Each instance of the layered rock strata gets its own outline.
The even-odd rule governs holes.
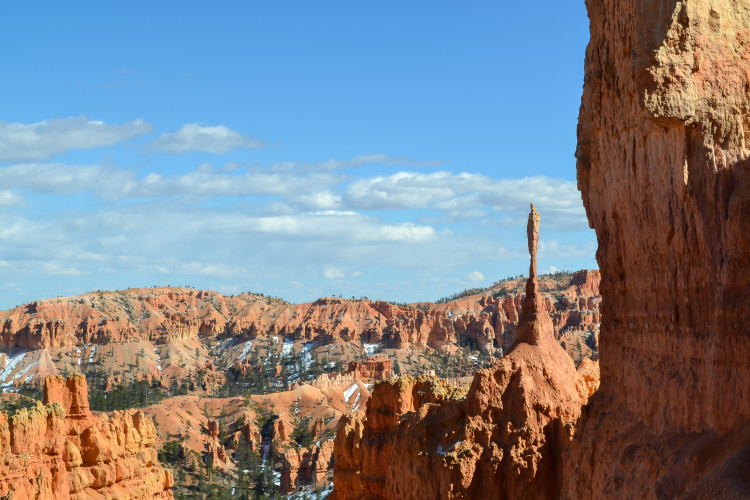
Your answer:
[[[131,410],[95,416],[89,411],[85,378],[79,374],[68,378],[50,377],[45,381],[44,404],[30,410],[25,409],[10,417],[0,412],[0,496],[17,499],[85,499],[90,498],[171,499],[172,473],[159,466],[156,451],[153,447],[156,432],[153,422],[140,411]]]
[[[589,222],[596,231],[605,313],[600,339],[601,387],[586,412],[576,442],[566,461],[565,497],[574,498],[602,498],[747,497],[750,493],[747,464],[750,446],[750,185],[750,12],[747,3],[724,0],[604,0],[587,2],[592,37],[586,53],[585,82],[579,120],[577,158],[578,180]]]
[[[364,418],[345,416],[340,419],[335,448],[334,493],[336,500],[351,499],[443,498],[450,499],[489,498],[551,498],[559,495],[562,487],[561,455],[572,439],[581,409],[598,385],[597,365],[590,361],[581,364],[577,372],[572,360],[554,339],[552,322],[539,292],[536,274],[536,252],[538,244],[539,216],[532,205],[528,228],[531,263],[523,314],[518,327],[518,337],[510,352],[490,368],[478,371],[465,397],[438,380],[401,378],[376,384]]]

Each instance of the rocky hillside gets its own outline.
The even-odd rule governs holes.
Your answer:
[[[428,347],[441,352],[453,352],[462,347],[477,349],[482,355],[499,357],[514,342],[523,299],[521,280],[508,280],[484,291],[439,304],[395,305],[387,302],[326,297],[311,303],[292,305],[277,299],[248,294],[231,297],[214,292],[180,288],[134,289],[116,292],[98,292],[75,297],[41,300],[0,313],[2,344],[0,355],[0,383],[7,390],[41,380],[44,376],[83,370],[92,381],[105,378],[107,387],[136,379],[158,379],[167,388],[173,380],[192,380],[205,387],[219,385],[230,368],[247,373],[253,349],[262,356],[271,351],[278,357],[305,356],[307,365],[320,362],[346,364],[383,348],[408,371],[413,363],[404,353],[412,348],[421,353]],[[544,306],[553,319],[555,335],[576,360],[596,355],[599,321],[598,271],[581,271],[572,275],[550,276],[542,280]],[[280,368],[288,381],[298,380],[303,370]]]

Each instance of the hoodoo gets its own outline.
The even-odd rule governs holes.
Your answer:
[[[576,369],[572,360],[554,339],[552,322],[537,287],[536,262],[540,217],[532,205],[528,228],[531,264],[518,338],[508,354],[491,367],[477,373],[466,396],[436,379],[413,379],[405,377],[376,384],[364,420],[352,415],[341,419],[335,444],[334,491],[336,500],[370,498],[435,498],[458,499],[481,498],[548,498],[558,496],[562,484],[560,456],[572,439],[581,408],[599,384],[596,363],[586,360]]]
[[[119,498],[168,500],[174,498],[170,489],[174,484],[172,471],[160,467],[154,445],[156,433],[154,423],[139,410],[130,410],[97,416],[92,414],[89,408],[86,379],[83,375],[75,374],[66,379],[56,376],[45,379],[44,395],[45,405],[39,404],[30,410],[24,409],[9,418],[6,413],[0,413],[0,496],[7,498],[49,500],[54,499],[84,500],[88,498],[111,499]]]
[[[604,311],[600,342],[601,386],[578,426],[575,443],[566,458],[564,495],[569,498],[604,498],[745,497],[750,495],[750,476],[747,465],[750,452],[750,183],[750,12],[747,2],[723,0],[587,0],[592,37],[586,53],[585,85],[579,117],[577,159],[578,182],[591,226],[596,230]]]

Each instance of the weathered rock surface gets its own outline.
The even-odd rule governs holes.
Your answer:
[[[364,362],[350,362],[346,374],[352,374],[361,379],[367,379],[384,380],[393,376],[392,364],[391,360],[386,357],[373,356],[369,358]]]
[[[605,309],[600,338],[601,386],[584,414],[575,443],[566,458],[564,495],[569,498],[721,498],[750,496],[747,462],[750,451],[750,190],[750,15],[747,2],[720,0],[653,1],[587,1],[591,31],[578,131],[577,167],[579,183],[590,224],[596,230]]]
[[[45,387],[45,404],[29,410],[22,410],[10,418],[0,412],[0,495],[16,499],[75,499],[96,498],[109,499],[122,498],[139,499],[154,498],[171,499],[172,473],[159,466],[156,451],[153,447],[156,432],[153,422],[140,411],[131,410],[95,416],[89,411],[85,378],[79,374],[68,378],[48,377]]]
[[[313,444],[309,448],[289,449],[285,452],[282,458],[282,469],[280,481],[281,492],[287,494],[293,492],[301,485],[315,485],[324,479],[333,466],[334,448],[334,441],[329,439],[319,444]]]
[[[539,215],[532,206],[528,228],[531,263],[526,295],[516,340],[509,353],[490,368],[478,371],[466,396],[436,379],[413,379],[406,377],[376,384],[364,418],[346,416],[341,418],[335,444],[334,499],[475,498],[552,498],[559,495],[562,487],[561,455],[573,438],[581,409],[598,385],[595,363],[588,360],[576,369],[573,362],[553,336],[554,328],[539,289],[536,273],[536,252],[538,243]]]

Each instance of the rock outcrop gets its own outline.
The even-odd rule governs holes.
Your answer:
[[[577,168],[579,185],[590,224],[596,230],[604,311],[600,340],[601,386],[586,412],[566,462],[565,496],[572,498],[602,498],[747,497],[750,493],[747,464],[750,448],[750,182],[750,15],[747,3],[724,0],[604,0],[587,2],[592,37],[586,53],[585,83],[578,128]]]
[[[539,215],[532,205],[528,228],[531,263],[526,295],[516,340],[509,353],[491,367],[477,372],[465,397],[436,379],[415,380],[405,377],[375,384],[364,419],[347,415],[340,419],[335,448],[334,499],[437,498],[455,499],[484,498],[551,498],[559,495],[562,487],[561,455],[573,438],[582,407],[596,388],[598,378],[594,362],[581,363],[577,372],[572,360],[555,339],[553,324],[540,293],[536,273],[536,252],[538,243]]]
[[[172,473],[159,466],[156,451],[153,447],[156,432],[153,422],[140,411],[132,410],[95,416],[89,411],[85,378],[78,374],[69,378],[49,377],[45,383],[44,403],[30,410],[24,409],[11,417],[0,412],[0,496],[17,499],[82,499],[90,498],[171,499]]]
[[[280,481],[280,487],[283,494],[291,493],[301,486],[319,484],[327,475],[333,465],[334,441],[329,439],[319,444],[313,444],[308,448],[290,449],[285,452],[282,458],[282,469]]]
[[[386,357],[373,356],[369,358],[364,362],[350,362],[346,374],[352,374],[360,379],[367,379],[384,380],[393,376],[392,364],[391,360]]]

